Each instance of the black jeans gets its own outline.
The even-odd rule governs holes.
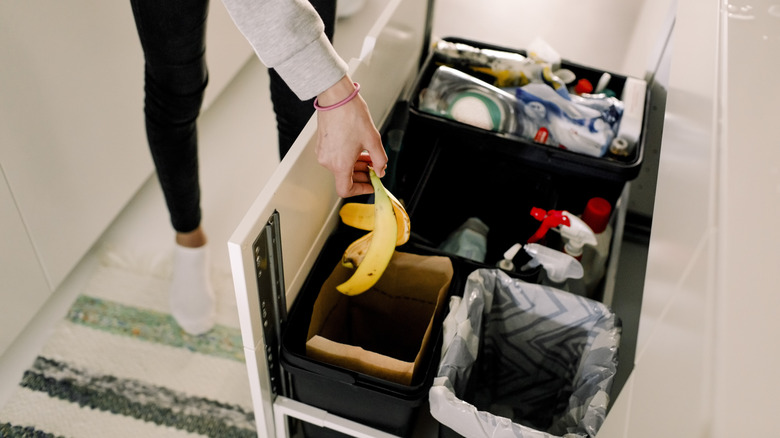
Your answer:
[[[130,0],[145,60],[145,118],[148,143],[169,212],[173,228],[179,232],[188,232],[197,228],[201,221],[198,155],[197,121],[208,81],[208,72],[205,57],[205,36],[208,11],[208,0]],[[275,72],[269,68],[271,98],[277,121],[280,158],[285,155],[313,113],[312,101],[301,102]],[[325,23],[326,34],[332,40],[335,17],[336,0],[310,0]]]

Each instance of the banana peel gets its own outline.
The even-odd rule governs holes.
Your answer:
[[[371,204],[359,203],[346,203],[341,208],[339,214],[343,223],[349,226],[366,231],[370,231],[374,229],[375,206]],[[402,245],[408,241],[411,231],[411,226],[410,219],[403,205],[390,192],[385,189],[385,191],[391,200],[398,230],[396,246]]]
[[[380,179],[371,168],[369,172],[374,191],[374,204],[347,203],[342,207],[339,213],[343,222],[347,225],[370,232],[355,241],[346,249],[342,258],[342,265],[356,270],[346,282],[337,286],[337,290],[346,295],[357,295],[370,289],[379,279],[388,265],[397,246],[407,242],[411,231],[410,219],[403,206],[382,184]]]

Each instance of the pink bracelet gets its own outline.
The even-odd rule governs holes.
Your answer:
[[[360,84],[356,82],[352,83],[355,87],[354,91],[351,94],[341,101],[335,104],[327,106],[320,106],[318,103],[318,98],[315,98],[313,105],[316,110],[322,111],[326,111],[330,110],[335,109],[344,105],[354,99],[357,95],[360,89]]]

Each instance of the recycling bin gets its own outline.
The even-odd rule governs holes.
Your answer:
[[[501,270],[481,269],[470,273],[461,296],[454,298],[444,324],[442,356],[429,398],[431,413],[441,424],[441,436],[477,438],[498,436],[527,438],[578,437],[594,437],[606,417],[610,388],[617,369],[617,351],[620,339],[620,320],[604,304],[560,290],[511,278]]]

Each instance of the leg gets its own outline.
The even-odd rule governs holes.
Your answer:
[[[205,32],[209,0],[130,0],[145,59],[145,112],[148,143],[167,205],[172,225],[177,233],[173,276],[170,295],[171,312],[181,327],[192,334],[204,333],[213,326],[215,301],[210,282],[206,238],[200,226],[201,219],[196,122],[199,114],[208,77],[205,60]]]
[[[309,120],[314,112],[313,105],[313,99],[304,102],[298,99],[281,78],[273,69],[269,69],[271,98],[276,116],[279,141],[280,158],[284,158],[305,125]],[[332,42],[336,16],[336,0],[310,0],[310,2],[318,12],[324,23],[326,35]]]
[[[208,0],[167,0],[163,2],[152,0],[130,0],[145,58],[145,111],[147,136],[149,145],[174,228],[178,232],[191,232],[197,228],[201,221],[196,122],[199,114],[208,77],[205,62],[205,30]]]

